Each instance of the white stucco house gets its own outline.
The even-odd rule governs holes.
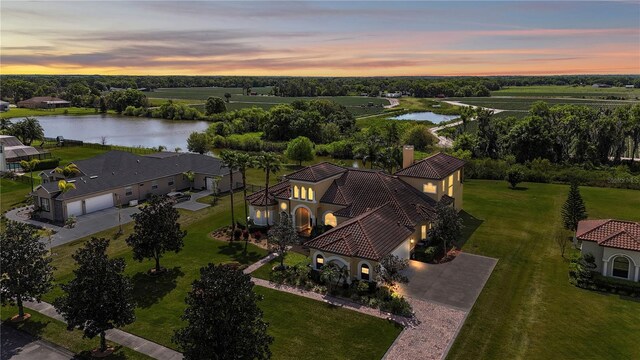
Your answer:
[[[611,219],[601,219],[599,220],[584,220],[579,222],[576,237],[582,254],[591,253],[595,258],[597,267],[596,271],[600,272],[605,276],[639,282],[640,278],[640,223]]]

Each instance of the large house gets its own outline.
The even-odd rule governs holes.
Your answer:
[[[576,237],[582,254],[592,254],[595,258],[597,267],[595,270],[606,276],[640,282],[640,223],[634,222],[610,219],[602,219],[600,220],[584,220],[579,222]]]
[[[58,187],[58,181],[64,178],[62,174],[52,171],[40,173],[44,184],[37,187],[32,194],[39,209],[40,217],[53,221],[61,222],[72,216],[78,216],[104,209],[147,199],[150,195],[164,195],[171,192],[190,188],[214,190],[224,192],[230,189],[228,168],[224,167],[219,159],[210,156],[197,154],[163,152],[143,156],[121,151],[110,151],[92,158],[73,162],[82,173],[65,181],[74,184],[76,188],[64,193]],[[185,173],[191,171],[195,174],[192,184]],[[240,184],[233,184],[236,189]]]
[[[62,108],[69,107],[71,103],[68,101],[55,97],[47,96],[49,97],[35,97],[25,100],[17,102],[17,107],[22,108],[36,108],[45,109]]]
[[[405,146],[403,153],[404,168],[392,175],[379,171],[343,167],[326,162],[307,167],[286,176],[280,183],[248,196],[250,207],[250,217],[256,225],[270,225],[278,219],[280,211],[291,214],[295,228],[303,235],[308,235],[315,226],[331,229],[304,243],[310,250],[310,255],[315,269],[332,262],[348,269],[353,279],[373,280],[375,266],[386,255],[393,254],[408,260],[417,242],[426,238],[435,214],[435,207],[438,202],[461,209],[463,193],[463,171],[464,161],[442,153],[437,154],[413,164],[413,147]]]

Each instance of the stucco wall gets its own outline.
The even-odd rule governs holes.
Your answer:
[[[582,254],[586,254],[590,253],[594,256],[597,267],[594,271],[602,272],[602,266],[603,250],[604,248],[600,246],[595,242],[589,241],[582,241],[580,246]]]
[[[636,251],[606,247],[598,245],[596,242],[588,241],[581,241],[581,253],[584,254],[590,253],[594,255],[597,267],[595,270],[606,276],[613,276],[613,263],[616,257],[621,256],[625,257],[629,262],[630,265],[627,280],[636,281],[640,281],[640,252]]]
[[[426,195],[437,201],[441,199],[443,195],[448,194],[450,185],[453,185],[453,193],[452,197],[455,199],[454,208],[459,211],[463,208],[463,183],[460,181],[464,181],[463,176],[463,169],[459,169],[450,176],[448,176],[443,179],[438,180],[432,179],[425,179],[403,176],[399,176],[399,178]],[[436,187],[436,192],[432,193],[424,192],[424,184],[429,184]]]
[[[362,264],[368,264],[370,273],[369,281],[375,281],[375,268],[378,263],[372,260],[343,256],[328,252],[324,252],[319,250],[311,250],[311,260],[312,268],[316,270],[316,256],[319,254],[324,257],[324,264],[327,264],[333,260],[337,260],[338,264],[345,264],[348,266],[350,275],[349,284],[354,279],[361,279],[360,272],[360,268]]]

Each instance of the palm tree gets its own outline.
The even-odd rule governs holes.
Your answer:
[[[268,192],[270,176],[270,173],[277,173],[281,168],[281,161],[279,156],[274,153],[270,152],[263,152],[258,156],[258,167],[264,170],[265,174],[265,210],[266,222],[267,226],[269,225],[268,204],[267,200],[268,198]]]
[[[230,193],[231,209],[231,213],[232,231],[235,230],[234,200],[233,185],[234,185],[233,180],[233,173],[234,169],[238,167],[237,160],[238,153],[236,151],[228,150],[223,150],[220,155],[222,162],[229,170]],[[233,233],[232,238],[233,240]]]
[[[245,224],[247,223],[248,217],[247,194],[246,173],[247,169],[255,167],[257,163],[256,158],[250,154],[242,152],[238,152],[236,155],[236,165],[242,177],[243,188],[244,196],[243,200],[244,202],[245,220]]]
[[[80,174],[81,172],[77,165],[73,164],[69,164],[62,168],[57,166],[54,170],[56,173],[64,175],[66,177],[74,177]]]
[[[58,187],[60,191],[64,194],[69,191],[76,188],[75,184],[68,182],[64,180],[60,180],[58,183]]]
[[[36,159],[31,159],[30,161],[26,161],[24,160],[20,161],[20,164],[23,169],[30,172],[31,186],[31,191],[33,192],[34,183],[33,176],[33,172],[37,166],[40,162],[40,160]]]
[[[190,184],[190,191],[194,190],[193,189],[193,183],[195,178],[195,174],[192,170],[185,172],[182,173],[185,178],[187,178]]]
[[[373,133],[367,137],[364,144],[357,150],[357,157],[360,157],[364,166],[366,166],[367,162],[370,162],[370,168],[373,169],[373,165],[376,160],[381,147],[381,140],[377,134]]]

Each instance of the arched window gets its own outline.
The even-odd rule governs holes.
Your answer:
[[[370,278],[370,270],[368,265],[366,264],[362,264],[361,267],[360,271],[362,280],[367,280],[367,282]]]
[[[299,198],[300,194],[299,196],[299,189],[297,185],[293,187],[293,197],[295,198]]]
[[[255,219],[261,219],[262,214],[260,210],[257,210],[256,213],[255,217],[257,218]]]
[[[314,190],[311,188],[309,188],[308,191],[308,199],[309,201],[313,201],[314,199]]]
[[[622,256],[619,256],[614,259],[613,266],[612,275],[615,277],[623,278],[627,279],[629,275],[629,266],[630,264],[628,259]]]
[[[317,255],[316,258],[316,269],[321,269],[324,264],[324,257],[321,255]]]
[[[301,187],[301,199],[305,199],[307,198],[307,194],[306,189],[305,187]]]
[[[336,227],[337,225],[337,220],[335,216],[331,213],[326,213],[324,216],[324,224],[329,226]]]

